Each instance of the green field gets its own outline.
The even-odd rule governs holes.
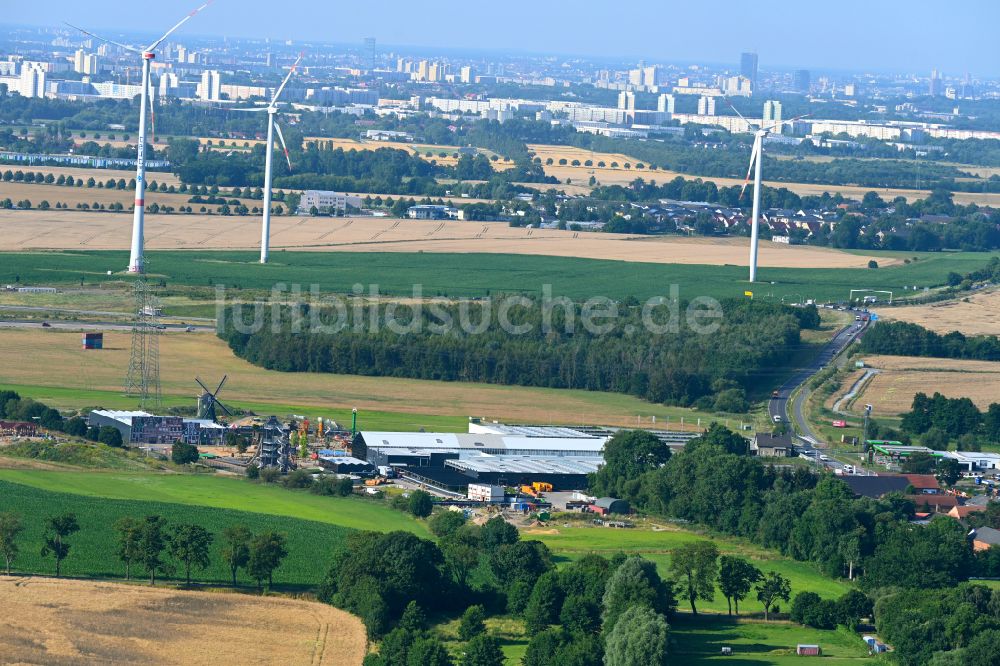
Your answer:
[[[62,566],[63,574],[72,577],[124,577],[124,566],[115,555],[116,534],[113,527],[115,521],[124,516],[143,517],[149,515],[163,516],[170,524],[193,523],[201,525],[217,536],[212,548],[212,564],[204,571],[196,571],[193,576],[197,581],[226,584],[230,574],[221,560],[220,532],[229,525],[242,524],[257,532],[273,530],[286,534],[289,556],[275,574],[276,585],[310,588],[319,583],[326,571],[331,553],[343,540],[348,530],[329,522],[318,522],[255,512],[253,504],[241,511],[148,500],[155,492],[143,498],[115,499],[57,492],[0,480],[0,511],[13,511],[21,517],[26,531],[20,536],[21,552],[14,564],[14,570],[48,574],[54,573],[54,560],[40,557],[45,518],[66,512],[75,513],[81,530],[66,540],[72,547]],[[102,475],[90,473],[96,484]],[[241,575],[243,584],[250,584],[245,575]]]
[[[813,663],[844,665],[869,659],[866,646],[859,636],[842,629],[836,631],[818,630],[786,622],[738,621],[720,617],[699,618],[679,613],[670,625],[670,653],[672,663],[692,664],[719,663],[742,665],[765,664],[778,666]],[[796,656],[795,649],[797,644],[819,644],[824,656],[819,660]],[[733,656],[721,656],[721,649],[724,645],[733,648]]]
[[[151,272],[171,286],[186,285],[200,287],[223,285],[236,290],[269,290],[278,283],[319,286],[322,293],[348,293],[354,284],[377,284],[382,294],[411,295],[414,283],[422,285],[423,296],[476,296],[515,292],[540,294],[544,285],[551,285],[553,294],[583,299],[595,296],[644,298],[667,295],[670,284],[678,284],[682,300],[700,296],[741,297],[746,286],[743,266],[678,265],[537,256],[487,254],[274,252],[271,263],[261,266],[252,252],[218,251],[159,251],[148,253]],[[874,256],[918,258],[909,264],[877,269],[824,269],[762,268],[755,290],[758,298],[791,297],[822,300],[847,300],[850,288],[889,289],[903,296],[905,286],[937,286],[945,283],[948,272],[966,273],[984,265],[994,253],[866,253]],[[64,252],[0,253],[0,283],[13,283],[16,277],[24,284],[81,284],[94,286],[106,280],[108,270],[118,271],[127,261],[126,253],[115,251]]]
[[[847,583],[831,579],[823,575],[811,563],[795,561],[736,538],[699,534],[689,531],[677,529],[653,531],[647,528],[618,529],[589,527],[556,527],[558,534],[525,533],[523,538],[543,541],[559,559],[572,560],[591,553],[609,557],[619,552],[637,554],[656,563],[662,576],[667,577],[671,550],[686,543],[709,539],[718,546],[721,554],[729,554],[749,558],[760,570],[777,572],[790,579],[793,596],[802,591],[812,591],[824,598],[837,598],[850,588]],[[727,612],[727,601],[717,590],[714,600],[697,602],[699,610],[721,613]],[[740,604],[740,613],[763,613],[763,606],[752,596]],[[680,610],[690,609],[685,599],[679,599]]]
[[[392,510],[380,503],[359,498],[333,498],[286,490],[280,487],[251,483],[238,478],[175,474],[18,470],[0,469],[0,482],[10,482],[44,491],[115,500],[146,501],[268,514],[277,518],[306,520],[345,528],[383,531],[406,530],[428,538],[429,533],[423,524],[403,513]],[[0,493],[0,508],[4,500]]]

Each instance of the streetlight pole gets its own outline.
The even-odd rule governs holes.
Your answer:
[[[356,434],[357,415],[358,411],[357,408],[352,408],[352,439]]]
[[[867,437],[870,415],[873,407],[870,403],[865,405],[863,432],[861,446],[863,454],[867,454]]]

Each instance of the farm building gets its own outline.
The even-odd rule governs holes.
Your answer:
[[[387,465],[389,456],[410,456],[420,465],[443,466],[444,460],[483,454],[496,456],[505,455],[547,457],[600,457],[606,438],[583,435],[561,437],[462,433],[426,433],[362,431],[355,436],[353,444],[354,454],[378,465]],[[430,461],[433,454],[437,454],[437,465]]]
[[[909,495],[905,497],[914,503],[916,511],[922,512],[945,513],[958,506],[958,498],[952,495],[942,494],[920,494],[918,495]]]
[[[936,477],[931,474],[904,474],[910,484],[918,493],[925,494],[940,494],[940,486]]]
[[[626,500],[608,497],[598,499],[590,506],[590,510],[598,515],[621,514],[628,514],[630,511],[630,506]]]

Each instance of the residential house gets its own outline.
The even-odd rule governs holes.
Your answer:
[[[794,455],[794,444],[790,434],[773,435],[765,433],[757,433],[754,437],[751,443],[751,454],[763,457],[789,457]]]
[[[1000,530],[995,529],[988,527],[982,527],[975,530],[973,541],[973,550],[978,551],[987,550],[992,547],[1000,544]]]

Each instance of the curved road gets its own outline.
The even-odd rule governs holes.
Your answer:
[[[814,447],[819,443],[819,439],[809,426],[804,414],[803,407],[808,390],[800,390],[790,402],[789,397],[800,387],[837,357],[846,347],[863,333],[869,322],[863,320],[852,322],[840,330],[834,337],[810,363],[801,369],[777,390],[777,397],[773,397],[769,403],[768,412],[773,422],[776,415],[782,422],[789,423],[797,434],[797,446],[801,452],[818,460],[819,453]],[[841,464],[831,459],[823,463],[832,468],[842,467]]]

